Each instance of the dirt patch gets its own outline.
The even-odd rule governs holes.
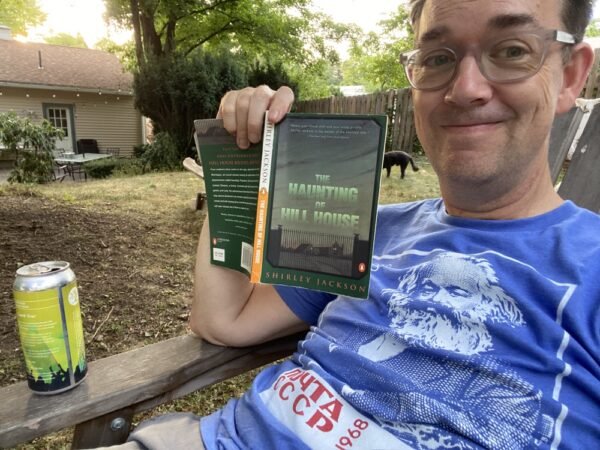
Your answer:
[[[142,214],[116,211],[109,206],[104,208],[79,206],[35,196],[9,195],[0,196],[0,385],[7,385],[26,378],[16,323],[12,286],[16,270],[20,265],[47,260],[62,260],[70,262],[78,280],[88,361],[182,334],[186,332],[192,284],[192,271],[197,235],[195,227],[169,228]]]

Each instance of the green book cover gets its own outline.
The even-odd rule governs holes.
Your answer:
[[[211,234],[211,262],[250,274],[252,282],[297,286],[360,298],[367,298],[381,173],[388,117],[381,115],[298,114],[290,113],[277,126],[266,122],[262,145],[255,145],[246,151],[238,149],[232,136],[227,133],[219,119],[195,120],[196,140],[204,172],[208,201],[208,215]]]
[[[222,120],[218,119],[195,120],[195,139],[199,158],[202,165],[206,189],[210,232],[211,260],[212,264],[223,266],[249,274],[251,269],[260,167],[261,145],[255,145],[247,150],[241,150],[236,146],[235,139],[223,127]]]
[[[255,282],[290,285],[362,298],[367,298],[374,237],[382,162],[388,118],[384,115],[292,114],[276,125],[266,123],[265,130],[259,190],[253,265],[251,279]]]

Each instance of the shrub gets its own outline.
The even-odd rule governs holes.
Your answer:
[[[28,118],[19,117],[13,112],[0,114],[0,141],[8,151],[15,153],[16,157],[15,166],[8,179],[9,182],[28,183],[42,183],[50,181],[53,175],[53,153],[56,139],[63,137],[63,131],[52,126],[46,119],[39,124],[34,123]]]
[[[106,178],[112,175],[115,170],[120,164],[120,160],[113,158],[107,158],[86,162],[83,166],[84,170],[87,176],[97,179]]]
[[[119,177],[128,177],[132,176],[141,175],[145,173],[144,168],[144,164],[140,159],[135,158],[131,159],[121,160],[121,164],[116,167],[113,173],[113,176]]]
[[[160,132],[155,135],[154,141],[150,144],[146,145],[143,153],[140,158],[143,165],[144,171],[158,171],[181,170],[181,159],[174,139],[167,132]]]
[[[91,161],[84,164],[84,169],[87,175],[91,178],[100,179],[112,176],[129,176],[140,175],[144,173],[144,166],[141,160],[133,158],[134,159],[127,159],[108,158]]]

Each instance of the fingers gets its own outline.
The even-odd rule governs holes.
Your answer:
[[[282,86],[277,90],[272,98],[271,103],[269,107],[269,119],[271,122],[278,123],[291,109],[292,105],[294,101],[294,94],[292,90],[287,86]]]
[[[223,119],[224,127],[232,134],[236,135],[236,142],[239,147],[244,149],[249,147],[251,143],[258,143],[261,139],[265,112],[269,109],[269,119],[275,123],[280,121],[291,108],[294,100],[293,90],[286,86],[274,91],[267,86],[260,86],[256,88],[245,88],[241,90],[228,92],[222,99],[217,117]]]

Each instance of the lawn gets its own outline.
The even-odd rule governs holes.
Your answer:
[[[75,183],[56,183],[34,187],[0,185],[0,360],[0,386],[24,379],[24,371],[15,320],[14,302],[10,295],[15,270],[21,265],[43,260],[65,260],[70,262],[78,278],[79,283],[88,361],[186,333],[191,295],[193,261],[196,243],[204,214],[193,209],[196,193],[203,188],[201,181],[186,172],[175,172]],[[436,177],[428,163],[420,158],[416,160],[420,168],[417,173],[408,168],[405,180],[400,180],[398,167],[394,167],[390,178],[382,178],[380,203],[406,202],[439,195]],[[217,385],[147,413],[143,417],[170,410],[184,410],[203,415],[211,412],[245,390],[254,374],[250,373]],[[68,448],[72,430],[65,430],[17,448],[23,449]]]

